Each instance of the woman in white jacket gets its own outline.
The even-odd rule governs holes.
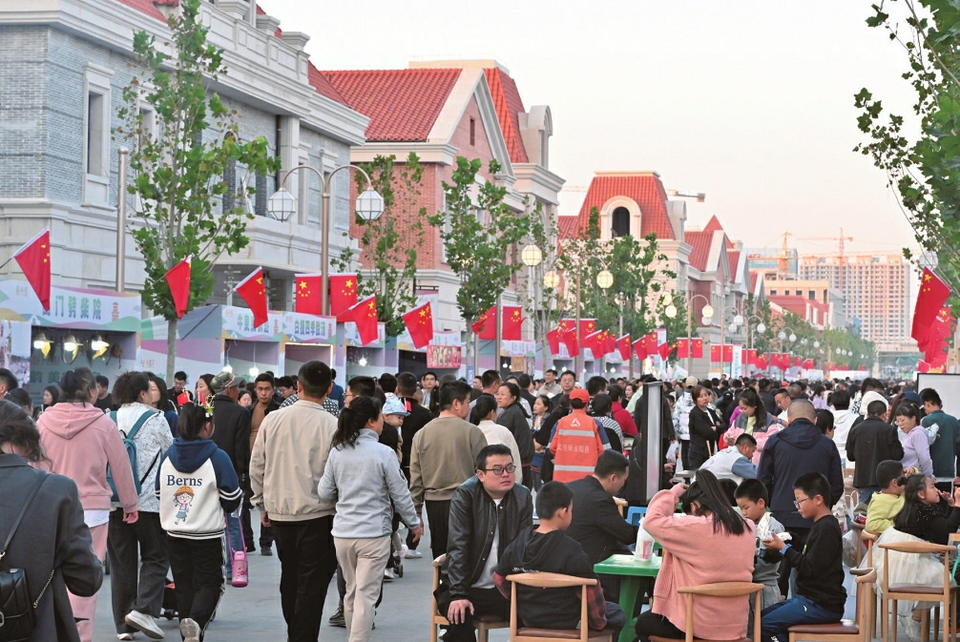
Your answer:
[[[332,529],[338,560],[345,578],[344,616],[350,642],[368,641],[372,629],[375,605],[389,557],[393,515],[395,510],[417,540],[423,531],[395,452],[377,441],[383,428],[383,418],[379,401],[370,397],[356,397],[342,410],[324,473],[317,487],[321,501],[336,501],[336,516]]]

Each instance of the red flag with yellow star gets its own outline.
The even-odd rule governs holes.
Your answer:
[[[358,299],[357,286],[357,274],[353,273],[349,274],[332,274],[329,278],[330,289],[329,304],[331,316],[337,316],[345,310],[356,304]]]
[[[522,308],[519,306],[503,306],[503,315],[501,329],[501,338],[504,340],[522,340],[522,321],[523,323]]]
[[[409,333],[414,346],[418,349],[429,344],[433,338],[434,334],[432,311],[430,301],[405,313],[402,317],[404,323]]]
[[[359,302],[342,313],[337,317],[337,321],[344,323],[353,321],[356,325],[362,346],[378,340],[379,334],[377,318],[376,295],[371,296]]]
[[[596,332],[596,323],[595,319],[581,319],[580,322],[578,337],[583,347],[588,347],[587,336],[595,332]]]
[[[692,357],[698,359],[703,357],[703,338],[695,338],[692,340],[691,351]]]
[[[645,335],[632,343],[632,346],[636,355],[641,361],[646,359],[649,354],[647,348],[647,336]]]
[[[295,280],[296,287],[295,302],[295,310],[297,313],[318,315],[322,314],[321,304],[322,298],[321,294],[322,282],[322,275],[316,274],[297,274]]]
[[[930,341],[932,327],[951,292],[951,288],[928,268],[924,268],[921,277],[920,287],[915,308],[911,335],[920,345]]]
[[[576,328],[576,320],[572,319],[561,319],[558,326],[560,342],[566,345],[569,357],[573,358],[579,356],[580,352],[580,348]]]
[[[497,306],[491,306],[488,310],[481,314],[477,321],[471,325],[472,331],[477,334],[479,339],[484,340],[494,340],[496,337],[496,322],[495,317]]]
[[[235,287],[235,290],[247,304],[253,314],[253,327],[256,328],[262,325],[268,321],[268,308],[267,299],[265,291],[262,267],[259,267]]]
[[[51,274],[50,253],[50,231],[48,227],[25,244],[13,255],[40,301],[44,311],[48,311],[50,307]]]
[[[548,342],[551,355],[558,355],[560,350],[561,336],[561,329],[558,327],[546,333],[546,337]]]
[[[191,270],[191,257],[188,257],[172,267],[166,272],[165,277],[169,287],[174,305],[176,314],[178,318],[182,318],[186,311],[189,302]]]
[[[631,358],[631,337],[629,333],[616,339],[616,347],[620,354],[621,358],[624,362],[629,362]]]

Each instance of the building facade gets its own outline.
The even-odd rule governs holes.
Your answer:
[[[828,281],[832,289],[839,291],[843,297],[843,314],[847,322],[867,340],[883,344],[899,344],[910,339],[910,267],[901,254],[878,255],[855,254],[842,256],[804,256],[800,263],[800,277],[807,280]]]

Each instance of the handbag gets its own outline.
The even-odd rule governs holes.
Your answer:
[[[248,564],[242,524],[240,528],[241,550],[233,550],[229,534],[227,532],[227,539],[231,554],[231,567],[232,573],[231,586],[238,588],[242,588],[248,586]]]
[[[36,600],[31,600],[25,569],[19,568],[0,570],[0,642],[21,642],[29,639],[35,627],[36,619],[35,611],[54,574],[53,570]],[[0,552],[0,562],[6,554],[13,537],[33,500],[48,475],[41,475],[40,481],[34,487],[7,536]]]

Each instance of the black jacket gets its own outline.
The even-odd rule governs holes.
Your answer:
[[[215,431],[211,439],[218,447],[226,452],[230,457],[238,476],[246,475],[249,469],[250,449],[251,413],[225,393],[220,393],[213,398]]]
[[[767,440],[759,462],[758,479],[767,486],[771,498],[770,505],[774,517],[788,530],[792,528],[810,528],[813,522],[800,516],[793,503],[795,499],[793,484],[802,474],[813,471],[822,473],[831,485],[831,497],[827,498],[831,507],[843,496],[844,484],[839,453],[833,440],[825,436],[817,426],[807,419],[801,418],[792,421],[786,429],[771,436]]]
[[[79,636],[69,601],[67,589],[79,596],[93,596],[99,589],[103,580],[102,566],[93,551],[90,533],[84,522],[84,515],[76,484],[65,476],[49,474],[32,469],[20,456],[13,454],[0,454],[0,489],[19,489],[15,492],[0,492],[0,537],[5,539],[19,513],[28,494],[42,476],[46,479],[25,515],[13,539],[6,555],[0,563],[0,569],[23,568],[26,572],[31,600],[36,600],[54,569],[52,581],[43,594],[36,611],[36,625],[29,642],[79,642]]]
[[[434,416],[430,411],[419,403],[416,399],[404,397],[402,399],[407,405],[410,414],[404,419],[401,429],[401,433],[403,441],[401,448],[402,452],[402,462],[401,466],[408,480],[410,479],[409,469],[412,443],[415,434],[428,423],[433,420]]]
[[[497,506],[475,475],[456,489],[450,505],[447,557],[444,567],[444,581],[450,600],[467,599],[470,587],[477,582],[490,554],[494,535],[494,521],[499,525],[498,559],[502,559],[506,547],[514,541],[522,530],[532,528],[532,517],[533,507],[530,491],[517,483]]]
[[[525,466],[529,465],[533,458],[535,451],[533,443],[533,438],[523,409],[519,402],[515,402],[510,406],[504,409],[504,411],[495,422],[508,428],[513,435],[517,443],[521,459],[521,463]]]
[[[847,460],[855,462],[853,484],[857,488],[878,487],[876,471],[879,462],[886,460],[901,460],[904,455],[903,447],[898,437],[897,427],[886,423],[877,417],[870,417],[854,425],[848,434],[846,445]]]
[[[620,514],[613,497],[608,494],[597,479],[592,475],[567,484],[574,494],[572,522],[565,534],[580,543],[591,565],[600,562],[627,545],[635,542],[638,528],[626,522]]]

